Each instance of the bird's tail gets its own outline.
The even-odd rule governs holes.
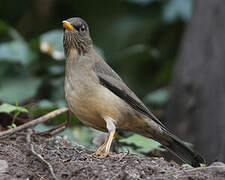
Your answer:
[[[181,140],[177,137],[171,133],[166,129],[163,127],[157,125],[153,128],[152,123],[151,126],[148,126],[149,124],[143,128],[141,132],[136,132],[146,137],[151,138],[157,141],[161,144],[169,151],[173,154],[175,155],[184,162],[189,164],[193,166],[194,167],[199,167],[200,165],[205,163],[205,161],[199,154],[195,152],[189,147]]]
[[[189,164],[193,166],[194,167],[199,167],[200,165],[205,163],[205,160],[196,152],[195,152],[189,147],[181,140],[179,138],[172,134],[167,130],[163,129],[163,130],[168,137],[168,141],[166,142],[162,141],[162,142],[159,141],[166,149],[175,155],[184,162]]]

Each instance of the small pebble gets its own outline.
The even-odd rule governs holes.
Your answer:
[[[221,173],[225,174],[225,164],[221,162],[215,162],[213,163],[208,167],[212,166],[210,167],[214,167],[213,170],[214,171],[218,173],[219,173],[223,174]]]
[[[4,160],[0,160],[0,173],[4,173],[8,171],[8,165],[7,161]]]
[[[214,162],[209,166],[225,166],[225,164],[222,162]]]

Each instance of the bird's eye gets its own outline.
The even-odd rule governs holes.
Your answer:
[[[83,26],[81,26],[79,30],[81,32],[85,31],[85,27]]]

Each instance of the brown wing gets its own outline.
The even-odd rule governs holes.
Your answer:
[[[141,114],[148,117],[155,122],[165,128],[165,126],[154,116],[142,102],[126,85],[115,71],[102,59],[99,59],[101,60],[95,63],[93,68],[99,79],[100,83],[101,84],[123,100],[135,110]]]

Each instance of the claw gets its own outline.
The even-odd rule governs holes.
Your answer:
[[[102,153],[98,151],[97,153],[97,151],[93,153],[88,156],[94,157],[101,156]]]
[[[90,155],[91,157],[95,157],[99,156],[100,159],[105,158],[110,156],[110,149],[113,139],[117,136],[117,132],[113,131],[111,132],[110,132],[109,136],[105,142],[95,151],[97,152],[95,152]],[[105,148],[105,152],[103,154],[102,152]]]
[[[108,140],[108,139],[104,142],[105,143],[101,145],[96,151],[97,152],[95,152],[90,155],[95,157],[101,155],[102,152],[105,148],[107,144]]]
[[[105,157],[110,157],[111,156],[109,152],[105,152],[99,156],[100,159],[107,158]]]

